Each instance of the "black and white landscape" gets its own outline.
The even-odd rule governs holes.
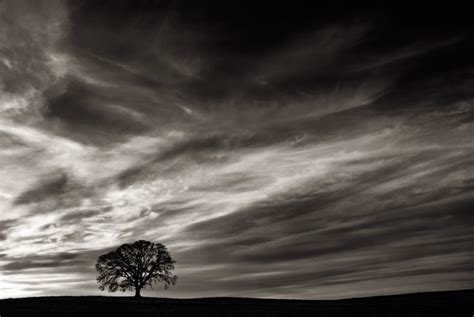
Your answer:
[[[134,295],[129,292],[109,294],[97,288],[96,258],[126,243],[143,240],[165,244],[173,258],[178,282],[165,291],[160,283],[142,290],[142,296],[183,298],[226,297],[321,300],[474,289],[474,43],[471,11],[454,3],[368,6],[356,2],[250,1],[106,1],[0,0],[0,298],[47,296]]]

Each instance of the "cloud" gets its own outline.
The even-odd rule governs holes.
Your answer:
[[[30,256],[26,259],[21,259],[23,260],[5,258],[4,261],[12,261],[3,266],[2,269],[8,271],[18,271],[30,269],[35,268],[51,268],[69,266],[78,264],[82,262],[75,261],[79,254],[69,253],[60,253],[55,255],[43,256]]]
[[[34,188],[23,193],[18,197],[17,197],[15,202],[19,204],[24,204],[28,203],[37,202],[52,196],[58,195],[64,192],[68,181],[67,176],[63,174],[56,177],[49,181],[48,182],[39,184],[36,188]]]
[[[65,73],[65,56],[56,53],[59,45],[67,32],[67,11],[61,2],[51,1],[47,3],[34,5],[27,1],[14,2],[9,0],[1,3],[1,10],[8,13],[8,18],[0,20],[1,34],[0,32],[3,65],[1,80],[2,104],[2,115],[16,116],[26,113],[31,121],[37,114],[38,109],[42,106],[41,93]]]
[[[7,238],[7,231],[14,227],[16,221],[13,219],[10,220],[4,220],[0,221],[0,241],[6,240]]]

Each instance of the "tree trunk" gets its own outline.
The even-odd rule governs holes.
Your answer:
[[[137,287],[135,289],[135,297],[141,297],[141,296],[140,292],[141,288]]]

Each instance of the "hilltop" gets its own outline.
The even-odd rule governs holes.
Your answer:
[[[471,317],[474,313],[474,290],[435,292],[373,297],[336,300],[288,300],[244,298],[206,298],[184,299],[156,298],[113,297],[103,296],[53,297],[37,297],[0,300],[0,317],[33,316],[181,316],[205,317],[220,316],[232,317],[237,316],[270,316],[274,317],[305,316],[443,316],[462,316]]]

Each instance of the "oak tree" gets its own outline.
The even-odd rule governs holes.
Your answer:
[[[147,286],[152,287],[153,283],[163,282],[166,290],[171,285],[175,284],[177,280],[177,276],[172,274],[175,262],[170,255],[167,249],[163,244],[149,242],[142,239],[131,244],[123,244],[116,250],[100,256],[97,260],[96,269],[98,273],[97,281],[100,289],[104,291],[107,287],[109,291],[114,292],[118,290],[124,291],[129,290],[135,290],[135,297],[141,297],[140,293],[141,289]]]

